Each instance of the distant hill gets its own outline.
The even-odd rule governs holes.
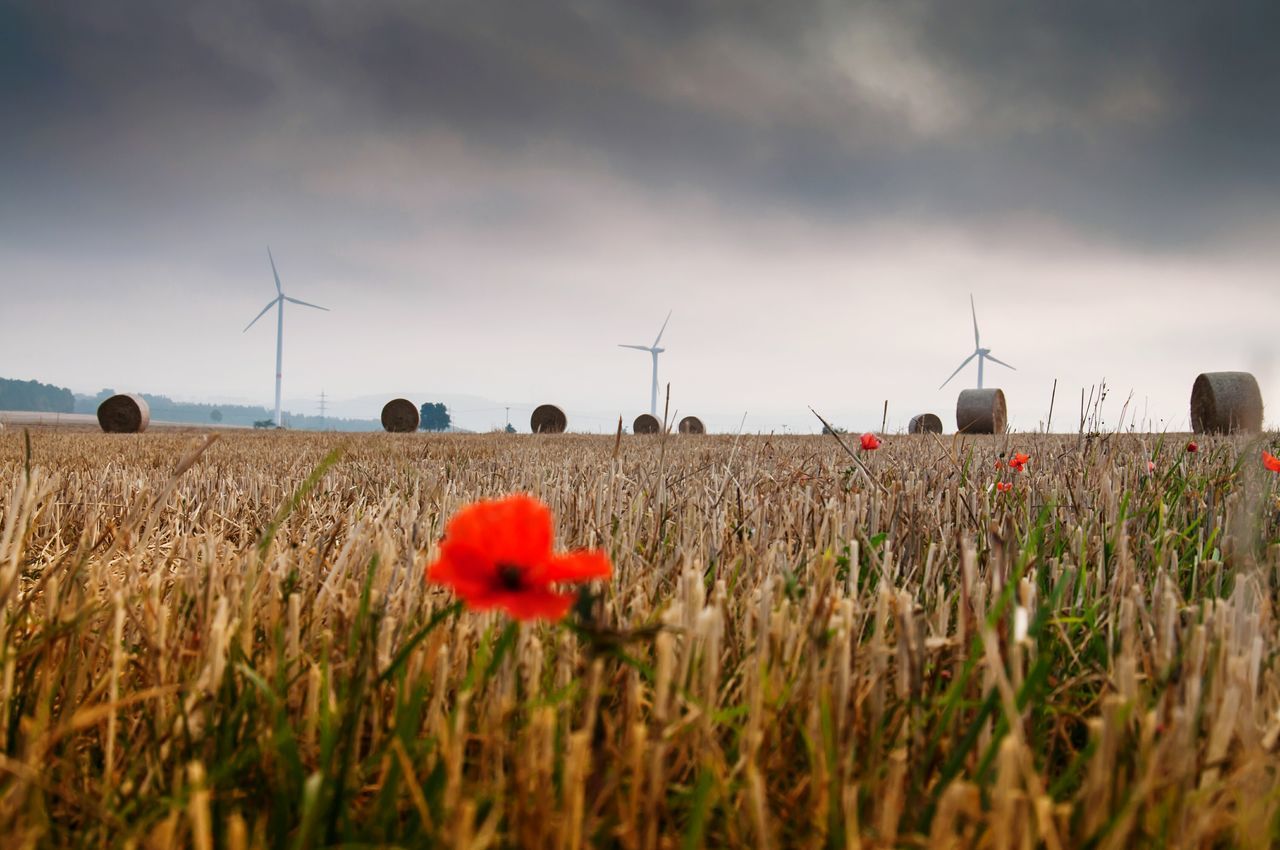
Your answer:
[[[0,378],[0,410],[63,413],[75,413],[75,398],[71,390],[31,380],[25,381]]]
[[[199,426],[249,426],[273,420],[273,411],[261,405],[248,404],[231,399],[220,402],[179,401],[164,395],[139,393],[148,403],[152,421]],[[92,396],[45,383],[0,378],[0,411],[37,413],[94,415],[102,401],[117,393],[115,389],[105,388]],[[328,417],[289,412],[287,407],[315,406],[315,400],[285,399],[284,427],[299,430],[324,430],[350,432],[382,431],[379,413],[391,394],[379,394],[330,401]],[[514,425],[520,430],[527,430],[527,417],[533,408],[531,404],[505,404],[475,395],[423,392],[407,394],[416,404],[426,400],[446,403],[454,420],[448,431],[454,433],[472,433],[501,429],[508,411]],[[596,416],[584,418],[609,424],[613,420]]]
[[[439,402],[445,404],[457,425],[460,416],[482,410],[487,413],[495,413],[499,425],[503,422],[504,403],[479,396],[456,393],[416,390],[365,395],[347,398],[332,398],[328,399],[329,411],[332,415],[350,418],[378,418],[384,404],[395,397],[405,397],[418,406],[425,402]],[[316,401],[299,398],[285,398],[285,406],[314,409]]]
[[[328,410],[335,415],[358,418],[378,416],[384,404],[392,398],[405,397],[419,406],[425,402],[444,403],[448,409],[452,423],[451,431],[482,433],[503,428],[509,414],[511,422],[518,432],[529,433],[529,417],[538,402],[520,401],[503,401],[470,394],[431,390],[402,390],[345,398],[330,398]],[[572,430],[587,430],[593,427],[611,433],[619,414],[567,407]],[[294,398],[285,400],[285,405],[297,408],[315,405],[315,400]]]
[[[252,427],[255,423],[272,420],[275,414],[263,406],[232,404],[217,404],[175,401],[166,396],[140,393],[150,406],[151,419],[178,423],[236,425]],[[383,430],[380,421],[371,419],[354,419],[295,414],[285,411],[283,415],[285,427],[299,430],[372,431]],[[116,391],[111,389],[104,389],[94,396],[79,394],[74,395],[74,411],[66,412],[95,413],[99,404]]]

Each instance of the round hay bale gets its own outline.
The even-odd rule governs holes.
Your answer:
[[[912,417],[909,423],[909,434],[924,434],[928,433],[939,434],[943,434],[943,425],[940,417],[932,413],[925,413]]]
[[[660,432],[661,428],[661,424],[657,418],[650,414],[641,414],[634,419],[633,426],[633,433],[638,435],[643,434],[656,434]]]
[[[1006,430],[1006,401],[1001,389],[966,389],[960,393],[957,403],[957,428],[959,432],[969,434],[1000,434]]]
[[[148,427],[150,419],[149,405],[141,396],[133,394],[118,394],[110,397],[101,403],[97,410],[97,418],[103,431],[109,433],[141,433]]]
[[[537,407],[531,415],[530,426],[533,433],[564,433],[567,427],[567,418],[564,412],[556,406],[549,404],[544,404]]]
[[[678,428],[679,434],[693,434],[698,435],[705,434],[706,430],[704,425],[700,419],[694,416],[686,416],[679,421]]]
[[[381,412],[381,423],[385,431],[396,433],[411,433],[417,430],[420,423],[420,411],[414,403],[404,398],[396,398],[386,403]]]
[[[1197,433],[1255,433],[1261,431],[1263,420],[1263,402],[1258,383],[1252,374],[1245,372],[1214,372],[1199,374],[1193,385],[1190,405],[1192,428]]]

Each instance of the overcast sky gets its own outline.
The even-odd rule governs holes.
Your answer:
[[[1054,428],[1076,427],[1080,388],[1107,379],[1113,421],[1128,393],[1157,427],[1186,428],[1189,388],[1199,371],[1250,369],[1279,411],[1280,229],[1280,4],[1188,2],[679,0],[492,2],[8,2],[0,0],[0,377],[32,378],[92,393],[103,387],[270,404],[273,391],[275,321],[241,330],[274,294],[266,246],[273,251],[287,294],[333,308],[327,313],[292,307],[285,313],[285,397],[299,400],[423,392],[474,395],[500,403],[559,402],[584,429],[648,409],[650,358],[617,343],[650,344],[669,309],[660,379],[671,382],[673,406],[725,428],[812,430],[808,404],[850,429],[878,428],[886,398],[891,429],[930,409],[953,428],[955,392],[977,380],[972,366],[942,392],[937,386],[974,349],[968,295],[974,293],[985,345],[1019,371],[990,366],[987,383],[1004,387],[1014,428],[1037,428],[1058,379]]]

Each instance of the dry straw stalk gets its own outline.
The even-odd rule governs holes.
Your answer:
[[[1268,847],[1277,839],[1280,650],[1274,606],[1280,575],[1277,484],[1256,465],[1256,445],[1236,437],[1205,437],[1196,456],[1181,452],[1182,440],[1118,434],[1104,442],[1057,436],[893,438],[867,460],[865,475],[830,437],[716,437],[666,442],[449,436],[428,442],[352,437],[334,462],[331,435],[242,433],[199,445],[175,433],[122,442],[100,434],[36,432],[29,474],[21,434],[0,434],[0,832],[13,846],[270,847],[372,846],[703,847]],[[445,520],[464,502],[523,489],[552,505],[563,545],[605,547],[617,570],[595,604],[595,642],[547,624],[512,627],[498,614],[455,613],[449,595],[422,582]],[[1013,445],[1034,458],[1009,494],[993,491],[994,462]]]

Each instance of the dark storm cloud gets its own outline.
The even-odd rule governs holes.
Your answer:
[[[717,2],[548,0],[534,3],[29,3],[0,11],[0,108],[10,117],[0,174],[12,188],[2,206],[40,205],[53,196],[77,207],[79,194],[131,199],[140,210],[168,192],[233,197],[264,187],[302,193],[294,159],[323,148],[330,164],[362,132],[412,141],[425,132],[455,133],[479,160],[537,162],[540,156],[602,170],[644,191],[679,191],[712,196],[728,213],[765,206],[841,221],[875,216],[1001,222],[1032,212],[1092,235],[1159,244],[1209,239],[1247,218],[1276,213],[1280,84],[1280,7],[1269,3],[1131,2]]]
[[[983,112],[1057,116],[1058,120],[1008,133],[1000,147],[1031,194],[1071,220],[1108,222],[1123,229],[1126,216],[1143,217],[1154,227],[1169,225],[1177,237],[1225,225],[1224,212],[1274,212],[1280,180],[1275,140],[1280,132],[1280,112],[1270,107],[1280,95],[1280,52],[1273,49],[1275,32],[1280,32],[1280,5],[1263,2],[1208,4],[1191,2],[1025,3],[982,0],[976,3],[936,3],[919,18],[922,40],[943,71],[967,79],[980,93]]]

